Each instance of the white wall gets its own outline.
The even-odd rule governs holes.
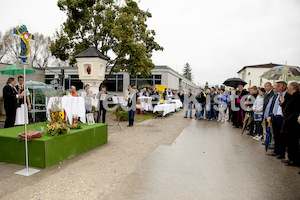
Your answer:
[[[254,86],[261,87],[263,87],[266,82],[271,82],[273,85],[273,81],[271,80],[272,81],[262,78],[262,79],[259,77],[271,68],[245,68],[244,70],[238,73],[238,77],[242,79],[248,83],[245,87],[246,88]]]

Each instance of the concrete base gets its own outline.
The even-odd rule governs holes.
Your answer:
[[[24,176],[28,176],[27,177],[32,175],[40,171],[40,170],[32,168],[27,168],[29,169],[26,168],[17,172],[15,172],[15,174]]]

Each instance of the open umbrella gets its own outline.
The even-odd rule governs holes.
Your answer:
[[[268,126],[266,128],[266,135],[265,144],[266,154],[269,146],[269,145],[271,142],[272,137],[270,131],[271,131],[270,128],[271,130],[270,125],[270,121],[268,121]]]
[[[0,71],[2,74],[9,75],[19,75],[24,74],[24,70],[23,68],[16,67],[18,66],[15,64],[12,65],[10,65],[6,67],[1,70]],[[28,74],[35,73],[35,70],[33,69],[25,69],[26,71],[25,73]]]
[[[230,78],[226,80],[226,82],[225,80],[223,84],[227,86],[234,87],[232,88],[237,88],[238,85],[241,84],[244,86],[247,84],[245,81],[239,78]]]
[[[27,81],[26,84],[27,88],[31,89],[44,88],[49,87],[53,87],[46,84],[46,83],[35,81],[29,80],[31,81]]]
[[[11,75],[17,75],[24,74],[24,91],[26,91],[26,74],[36,73],[34,69],[26,69],[24,64],[24,68],[23,69],[16,66],[16,64],[14,64],[6,67],[1,70],[0,71],[2,74]],[[25,150],[26,168],[26,172],[24,175],[22,171],[21,173],[22,175],[29,176],[30,172],[29,174],[28,159],[28,154],[27,137],[27,124],[25,121]],[[27,118],[26,113],[27,115],[27,109],[25,105],[24,107],[24,116],[25,120]],[[24,95],[24,101],[26,104],[26,95]],[[37,171],[39,170],[34,170],[30,169],[32,173],[32,171]]]
[[[252,121],[253,121],[253,117],[248,113],[249,114],[246,114],[245,118],[244,118],[242,130],[243,130],[242,132],[242,136],[247,127],[249,127]]]
[[[300,68],[296,66],[290,66],[287,65],[283,66],[276,66],[272,68],[266,72],[262,75],[259,77],[264,78],[270,80],[277,80],[281,79],[285,81],[290,81],[294,80],[296,81],[300,81]]]

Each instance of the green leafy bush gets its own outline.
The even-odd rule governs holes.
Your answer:
[[[142,85],[138,87],[138,89],[139,91],[144,88],[149,88],[153,89],[153,86],[149,85]]]
[[[116,117],[120,116],[119,117],[119,120],[122,121],[128,121],[128,111],[119,111],[119,113],[116,112]]]

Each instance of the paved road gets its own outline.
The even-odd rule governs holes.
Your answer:
[[[157,200],[180,199],[184,200],[219,199],[229,200],[234,199],[264,199],[281,200],[286,199],[291,200],[300,199],[300,175],[298,175],[299,168],[293,167],[287,167],[278,160],[272,157],[265,156],[264,148],[261,143],[245,135],[241,136],[241,129],[232,128],[230,124],[213,122],[191,120],[190,125],[181,133],[172,146],[160,146],[138,167],[136,171],[127,177],[126,181],[116,188],[112,195],[105,199],[122,199]]]

